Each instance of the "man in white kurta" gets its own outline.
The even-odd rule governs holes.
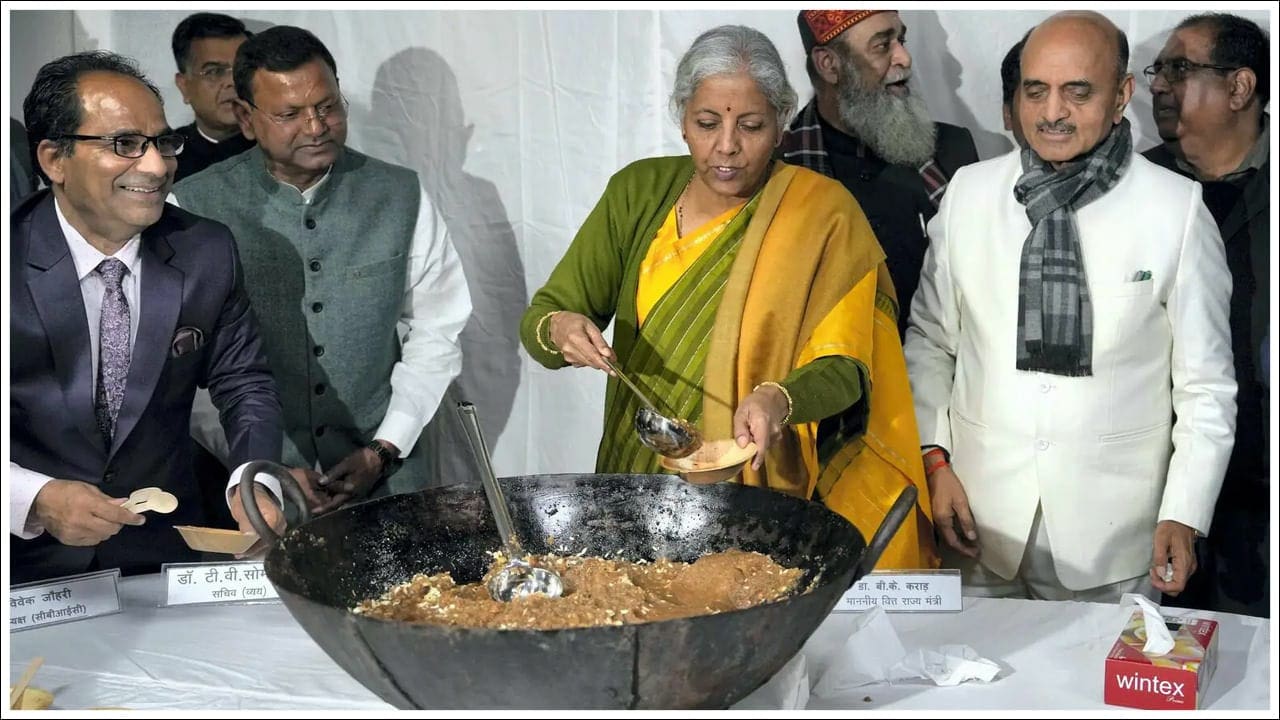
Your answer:
[[[952,563],[963,569],[968,593],[1107,601],[1129,591],[1178,593],[1196,567],[1192,547],[1197,534],[1207,534],[1232,444],[1236,393],[1229,336],[1228,305],[1231,288],[1222,242],[1197,184],[1160,168],[1133,153],[1123,113],[1133,90],[1125,38],[1108,20],[1093,13],[1060,13],[1036,28],[1027,40],[1016,101],[1029,148],[958,170],[929,231],[931,240],[904,345],[921,433],[937,527]],[[1056,221],[1031,219],[1037,190],[1054,184],[1065,189]],[[1080,178],[1094,172],[1099,176],[1091,190]],[[1054,333],[1065,327],[1064,341],[1055,347]]]

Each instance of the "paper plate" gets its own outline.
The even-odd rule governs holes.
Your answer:
[[[697,484],[709,484],[728,480],[739,474],[745,464],[753,458],[757,452],[757,445],[749,442],[746,447],[739,447],[734,439],[707,441],[696,451],[687,457],[676,459],[663,457],[660,461],[662,467],[679,475],[689,482]]]
[[[238,554],[247,551],[258,539],[258,535],[254,533],[244,533],[236,530],[190,526],[182,526],[173,526],[178,530],[189,547],[197,551],[228,554]]]

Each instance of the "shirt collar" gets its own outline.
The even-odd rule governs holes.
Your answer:
[[[300,190],[295,186],[282,180],[276,179],[276,183],[292,188],[300,193],[305,204],[310,205],[313,201],[320,188],[326,183],[332,174],[333,166],[331,165],[323,176],[315,183],[305,190]]]
[[[213,138],[202,132],[199,127],[198,123],[193,123],[196,131],[203,139],[210,143],[215,145],[220,143],[220,141]]]
[[[137,275],[140,259],[140,233],[133,236],[112,256],[104,254],[90,244],[67,220],[60,207],[60,201],[55,198],[55,209],[57,217],[70,251],[77,273],[77,278],[81,281],[96,269],[103,260],[111,256],[124,263],[131,274]]]
[[[1251,169],[1259,171],[1269,158],[1269,113],[1263,113],[1261,131],[1254,144],[1244,158],[1240,166],[1228,176],[1244,172]]]
[[[1231,181],[1237,176],[1252,170],[1261,170],[1268,160],[1269,156],[1269,113],[1264,112],[1261,121],[1262,127],[1259,136],[1238,167],[1234,170],[1222,176],[1218,181]],[[1174,157],[1175,163],[1179,169],[1195,178],[1200,177],[1195,168],[1182,157],[1175,153]]]

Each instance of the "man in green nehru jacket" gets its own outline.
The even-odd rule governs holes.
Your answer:
[[[345,148],[349,104],[341,93],[333,56],[315,35],[298,27],[276,26],[250,38],[238,50],[233,71],[239,124],[246,138],[257,139],[257,147],[177,183],[173,199],[183,208],[226,224],[234,232],[244,265],[247,288],[284,406],[285,432],[283,459],[311,495],[313,511],[325,512],[353,500],[421,489],[429,476],[424,455],[413,448],[462,364],[458,337],[471,312],[469,289],[442,218],[428,199],[414,171]]]

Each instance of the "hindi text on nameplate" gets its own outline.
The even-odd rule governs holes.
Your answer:
[[[118,588],[119,569],[103,571],[40,581],[11,587],[9,595],[10,609],[10,631],[18,631],[121,612]]]
[[[165,599],[161,606],[228,603],[260,602],[270,600],[278,601],[278,594],[267,578],[262,561],[240,561],[238,562],[165,564],[162,569],[165,576]]]
[[[962,610],[960,570],[921,570],[875,571],[859,579],[844,595],[834,608],[833,612],[859,612],[877,605],[887,612],[953,612]]]

